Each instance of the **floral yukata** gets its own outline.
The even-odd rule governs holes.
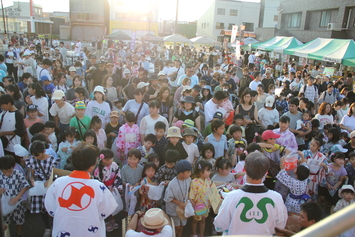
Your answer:
[[[125,124],[120,127],[117,140],[116,141],[116,145],[118,149],[118,155],[119,153],[119,152],[123,152],[125,154],[121,157],[119,154],[118,156],[122,163],[122,165],[126,165],[127,161],[126,157],[130,149],[139,147],[141,144],[140,134],[139,131],[139,127],[135,124],[131,127],[127,124]]]

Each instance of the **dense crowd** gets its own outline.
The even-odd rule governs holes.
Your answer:
[[[214,220],[213,233],[271,235],[276,232],[291,235],[291,230],[285,229],[287,217],[298,216],[305,221],[312,224],[354,202],[355,151],[355,89],[351,72],[345,72],[338,78],[323,74],[321,64],[298,66],[294,62],[281,64],[278,60],[270,59],[268,54],[258,54],[241,51],[239,59],[227,49],[203,48],[184,46],[174,47],[156,43],[137,42],[133,45],[122,42],[94,40],[91,44],[76,41],[71,48],[56,39],[51,44],[43,40],[14,35],[2,42],[10,45],[4,54],[0,56],[0,100],[1,110],[0,139],[0,192],[12,208],[4,217],[4,223],[15,221],[17,236],[21,236],[27,208],[32,213],[40,213],[45,227],[44,236],[82,236],[89,233],[93,236],[102,236],[120,227],[114,216],[121,211],[127,212],[135,223],[141,216],[143,228],[139,234],[134,224],[130,225],[126,236],[169,236],[173,231],[164,217],[168,214],[177,235],[181,237],[188,218],[192,219],[192,237],[203,236],[206,228],[205,219],[212,216]],[[209,198],[213,181],[236,184],[243,188],[226,195],[217,216],[210,213],[211,205]],[[258,217],[246,213],[245,206],[254,204],[244,193],[268,193],[271,199],[256,211]],[[49,187],[53,168],[73,171],[70,176],[58,179]],[[46,195],[32,191],[40,185],[48,188]],[[74,185],[69,193],[65,185],[76,180],[87,180]],[[71,222],[71,215],[77,216],[75,227]],[[355,236],[353,228],[343,236]],[[262,186],[265,190],[253,189],[253,185]],[[88,171],[97,181],[91,180]],[[88,203],[87,196],[95,201]]]

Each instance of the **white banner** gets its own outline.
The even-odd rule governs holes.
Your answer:
[[[238,30],[238,26],[237,25],[233,25],[232,29],[231,38],[231,44],[235,44],[233,43],[235,42]]]

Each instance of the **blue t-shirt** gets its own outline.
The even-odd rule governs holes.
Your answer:
[[[6,74],[7,70],[7,67],[5,63],[1,63],[0,65],[0,69],[4,71]]]
[[[207,142],[212,144],[214,146],[215,150],[215,154],[214,158],[217,158],[221,156],[224,156],[224,151],[226,151],[228,150],[227,139],[225,135],[222,135],[219,141],[216,140],[213,133],[211,133],[211,134],[207,136],[208,140]]]
[[[0,82],[4,82],[3,81],[2,79],[7,76],[6,72],[0,69]]]

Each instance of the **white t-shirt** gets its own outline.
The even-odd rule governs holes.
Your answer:
[[[139,232],[137,232],[131,229],[127,231],[125,237],[168,237],[172,236],[172,227],[169,225],[165,225],[167,226],[164,226],[161,232],[155,235],[149,235]]]
[[[39,66],[37,68],[37,77],[40,82],[42,76],[46,75],[49,79],[51,82],[52,80],[52,79],[51,75],[48,70],[43,68]]]
[[[211,98],[210,100],[206,102],[204,109],[205,115],[205,127],[206,127],[210,124],[212,119],[213,119],[214,114],[217,110],[218,108],[218,104],[215,104],[212,100]]]
[[[263,236],[261,235],[272,236],[275,232],[275,227],[282,229],[285,227],[288,215],[288,214],[281,195],[274,191],[270,190],[260,193],[256,193],[246,192],[241,189],[238,189],[227,194],[219,209],[218,214],[215,218],[214,223],[217,232],[223,232],[223,235],[248,235]]]
[[[257,86],[260,84],[262,84],[262,82],[261,81],[257,81],[253,80],[254,81],[250,82],[249,87],[250,89],[256,91],[257,90]]]
[[[109,118],[111,110],[109,105],[107,102],[99,103],[95,100],[93,100],[88,103],[85,114],[89,116],[91,118],[96,115],[97,116],[101,119],[102,123],[102,128],[104,129],[106,125],[106,124],[110,122],[110,118]]]
[[[128,100],[124,107],[123,107],[122,111],[125,112],[129,111],[134,113],[136,116],[141,105],[141,103],[138,103],[134,100],[136,99],[131,99],[133,100]],[[143,102],[142,103],[144,103],[140,112],[137,119],[137,125],[140,126],[140,123],[143,118],[144,117],[148,115],[149,115],[149,108],[147,104]]]
[[[344,126],[345,126],[351,129],[351,130],[355,130],[355,117],[353,115],[349,117],[348,115],[345,115],[342,119],[340,123],[341,124]]]
[[[42,116],[38,116],[44,123],[48,121],[49,120],[48,105],[48,99],[45,97],[37,98],[34,96],[31,97],[32,104],[37,105],[38,107],[38,112],[39,112],[44,115]]]
[[[60,109],[56,103],[54,103],[51,107],[49,111],[52,116],[58,116],[59,118],[60,123],[65,124],[69,124],[70,122],[70,120],[75,113],[75,111],[74,107],[67,102],[65,102],[64,107],[63,105]]]
[[[278,123],[279,121],[279,114],[277,110],[276,109],[270,110],[265,108],[261,108],[258,112],[258,117],[262,124],[265,128],[269,125],[273,125],[274,123]]]
[[[194,160],[195,157],[199,157],[199,151],[197,145],[193,143],[189,145],[186,144],[184,140],[182,143],[182,144],[185,150],[188,155],[187,160],[188,161],[192,164]]]
[[[331,115],[324,115],[316,114],[314,117],[314,119],[318,119],[320,123],[319,129],[322,130],[323,130],[325,124],[329,124],[327,123],[333,124],[334,122],[333,116]]]
[[[168,122],[166,118],[160,115],[159,118],[155,119],[154,119],[149,115],[147,115],[141,120],[140,125],[140,134],[142,134],[146,135],[152,133],[150,134],[155,134],[155,132],[154,128],[155,124],[159,121],[161,121],[165,123],[167,129],[168,127],[169,129],[169,125]],[[167,130],[166,128],[166,133],[167,135]]]

